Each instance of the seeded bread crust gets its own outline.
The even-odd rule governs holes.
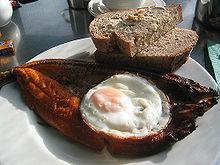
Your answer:
[[[149,7],[132,9],[128,9],[109,12],[98,16],[92,21],[89,28],[92,39],[98,51],[105,52],[105,53],[113,51],[117,47],[125,54],[132,57],[141,51],[154,42],[169,31],[175,28],[176,25],[183,21],[182,14],[182,10],[181,5],[171,5],[173,6],[157,7]]]
[[[120,51],[119,49],[115,49],[113,52],[107,53],[102,52],[97,50],[95,53],[95,57],[96,61],[103,63],[112,63],[124,66],[127,66],[139,68],[154,72],[161,73],[169,73],[175,71],[187,61],[193,48],[197,44],[198,36],[195,31],[179,28],[175,28],[167,33],[155,42],[139,53],[133,57],[128,56]]]

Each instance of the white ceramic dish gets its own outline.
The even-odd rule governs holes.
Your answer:
[[[104,4],[100,1],[102,0],[90,0],[89,4],[88,5],[88,9],[89,13],[95,17],[101,14],[111,11],[110,9],[106,8]],[[143,7],[150,6],[164,6],[167,4],[162,0],[146,0],[145,5],[144,3]]]
[[[0,124],[0,164],[3,165],[51,165],[49,164],[58,165],[104,164],[118,164],[141,165],[183,165],[220,165],[220,127],[219,129],[220,122],[219,118],[220,114],[220,104],[215,105],[213,108],[202,117],[197,119],[197,129],[191,134],[183,140],[178,142],[170,148],[158,154],[149,157],[124,159],[111,157],[107,151],[101,153],[97,153],[77,144],[72,143],[53,128],[43,126],[37,123],[40,119],[26,106],[17,83],[12,83],[2,88],[0,92],[0,103],[1,107]],[[94,53],[95,48],[90,38],[73,41],[53,48],[37,56],[32,60],[36,60],[50,58],[67,58],[83,52]],[[199,64],[190,58],[176,73],[197,81],[203,85],[217,89],[217,86],[215,82],[205,69],[200,66]]]

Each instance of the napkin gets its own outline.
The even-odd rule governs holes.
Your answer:
[[[208,55],[206,61],[205,59],[206,64],[206,68],[215,79],[218,85],[218,89],[220,89],[220,44],[218,44],[210,40],[207,41],[207,45]]]

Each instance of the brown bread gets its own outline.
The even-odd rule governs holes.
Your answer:
[[[165,73],[172,72],[177,69],[184,64],[187,60],[193,47],[195,46],[198,39],[196,32],[187,29],[175,28],[167,33],[161,37],[155,42],[150,45],[144,50],[139,53],[133,57],[128,56],[122,53],[117,49],[112,52],[108,53],[104,53],[97,50],[95,53],[95,57],[98,62],[107,63],[112,63],[127,66],[146,69],[146,70],[161,73]]]
[[[90,27],[90,33],[94,43],[96,47],[99,51],[107,53],[113,51],[117,47],[119,47],[121,51],[131,57],[135,55],[157,40],[163,35],[174,28],[178,24],[183,21],[182,14],[182,9],[180,5],[172,5],[174,6],[156,7],[149,7],[132,9],[128,9],[109,12],[101,15],[97,17],[91,22]]]

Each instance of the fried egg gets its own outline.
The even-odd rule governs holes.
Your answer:
[[[137,76],[133,74],[125,73],[127,74],[120,74],[114,75],[108,79],[107,79],[88,91],[85,95],[82,101],[80,106],[80,110],[83,120],[91,127],[96,131],[117,136],[124,137],[140,137],[155,133],[162,129],[166,126],[169,121],[170,117],[170,108],[168,100],[165,94],[154,85],[148,81],[144,78]]]

